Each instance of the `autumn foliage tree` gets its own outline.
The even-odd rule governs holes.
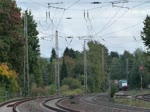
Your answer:
[[[17,84],[18,75],[14,70],[10,69],[8,65],[6,63],[2,63],[1,65],[0,63],[0,85],[5,88],[5,89],[9,91],[14,92],[18,91],[18,82]]]
[[[23,47],[25,43],[23,36],[23,34],[21,26],[21,15],[20,11],[21,11],[17,6],[15,1],[11,0],[0,0],[0,62],[5,62],[9,64],[13,67],[14,70],[20,74],[22,73],[22,69],[20,69],[24,67],[22,65],[23,61]]]

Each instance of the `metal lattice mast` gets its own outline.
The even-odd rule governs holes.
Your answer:
[[[30,96],[30,91],[29,88],[30,90],[29,85],[30,87],[29,82],[30,84],[29,77],[29,65],[28,52],[28,34],[27,21],[27,16],[28,15],[24,14],[24,34],[26,41],[26,52],[25,50],[26,54],[26,76],[27,80],[26,78],[27,82],[27,95]]]
[[[24,63],[23,61],[24,65],[23,63],[24,67],[24,74],[23,72],[24,85],[23,91],[25,92],[26,88],[26,46],[24,46]],[[24,30],[23,28],[24,32],[24,38],[26,38],[25,28],[26,30],[25,25],[25,14],[23,12],[24,20]]]
[[[61,93],[60,92],[60,80],[59,67],[59,53],[58,40],[58,31],[56,31],[55,45],[56,56],[55,67],[55,76],[56,80],[55,78],[56,82],[57,94]]]
[[[102,45],[102,68],[101,66],[102,70],[102,80],[105,81],[105,77],[104,68],[104,47]],[[105,84],[103,84],[104,90],[105,88]]]
[[[84,89],[85,95],[87,92],[87,61],[86,48],[86,41],[84,41]]]
[[[128,82],[128,72],[129,74],[128,69],[128,58],[126,58],[126,78]]]

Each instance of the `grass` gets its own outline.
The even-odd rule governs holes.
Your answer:
[[[5,88],[1,87],[0,88],[0,103],[5,101],[5,97],[4,99],[5,93]]]
[[[116,97],[115,99],[114,97],[114,102],[120,104],[131,106],[139,107],[144,108],[150,108],[150,102],[146,102],[138,99],[132,99],[134,98],[128,99],[130,98],[124,98]],[[129,95],[134,96],[142,94],[150,94],[150,89],[146,89],[144,90],[140,91],[142,90],[136,90],[126,91],[125,94]]]
[[[6,100],[4,98],[0,98],[0,103],[4,102]]]
[[[132,99],[120,98],[114,98],[114,102],[120,104],[131,106],[139,107],[144,108],[149,108],[150,110],[150,102],[146,102],[141,100],[136,99]]]
[[[130,95],[135,95],[146,94],[150,94],[150,89],[143,89],[145,90],[140,91],[142,90],[135,90],[127,91],[127,94]]]

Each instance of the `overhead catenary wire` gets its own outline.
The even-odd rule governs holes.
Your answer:
[[[115,23],[123,16],[130,10],[137,7],[142,5],[150,1],[148,0],[146,1],[141,3],[130,8],[123,13],[120,15],[122,16],[120,16],[113,22],[111,24],[101,31],[100,31],[94,35],[97,35],[103,31],[107,29]]]
[[[111,32],[101,35],[103,36],[110,35],[116,33],[126,30],[128,30],[128,29],[136,27],[138,25],[142,24],[142,22],[140,22],[138,23],[133,25],[122,29]]]
[[[120,7],[110,20],[106,23],[100,31],[96,33],[96,35],[100,33],[107,28],[107,25],[108,27],[111,22],[117,15],[121,9],[121,7]],[[123,2],[122,7],[124,4]]]
[[[63,18],[64,14],[66,10],[63,10],[62,16],[61,17],[56,27],[56,31],[57,30]]]
[[[106,36],[111,34],[108,34],[108,33],[114,34],[114,33],[117,33],[128,29],[128,28],[123,28],[124,29],[117,30],[113,32],[109,32],[107,33],[107,32],[104,35],[102,35],[102,37],[101,36],[102,40],[106,41],[107,42],[107,39],[104,38]],[[142,0],[141,2],[139,2],[137,1],[137,2],[133,2],[133,3],[140,3],[140,5],[138,4],[138,5],[135,5],[135,7],[137,7],[143,4]],[[52,9],[52,11],[55,10],[55,11],[63,11],[59,9]],[[54,15],[54,13],[51,13],[51,18]],[[58,27],[59,27],[62,21],[61,19],[60,24],[58,23]],[[90,16],[92,15],[92,11],[90,12]],[[68,10],[72,10],[72,8],[69,8]],[[74,3],[74,2],[70,1],[70,3]],[[68,42],[70,41],[67,39]],[[57,13],[59,13],[59,12],[56,13],[57,16]],[[95,23],[92,21],[92,23]],[[80,3],[79,1],[78,3]],[[87,9],[85,9],[86,11]],[[57,24],[55,24],[57,26]],[[145,2],[148,3],[148,2]],[[90,19],[91,19],[91,16]],[[116,17],[113,17],[116,18]],[[117,17],[118,20],[118,17]],[[82,2],[82,1],[81,2]],[[130,1],[129,1],[130,2]],[[88,2],[87,2],[88,3]],[[142,3],[141,2],[142,2]],[[39,4],[40,5],[40,4]],[[56,5],[57,5],[57,4]],[[108,7],[107,7],[108,8]],[[131,9],[131,8],[130,9]],[[98,12],[98,11],[97,11]],[[49,14],[48,14],[49,15]],[[112,17],[111,17],[112,18]],[[122,18],[122,17],[121,17]],[[55,22],[54,22],[55,23]],[[141,24],[141,23],[140,23]],[[43,25],[43,24],[42,24]],[[132,28],[132,27],[131,28]],[[130,29],[130,28],[129,28]],[[105,35],[106,34],[106,35]]]
[[[81,1],[79,0],[78,0],[73,3],[73,4],[66,8],[67,10],[72,7],[79,2]]]

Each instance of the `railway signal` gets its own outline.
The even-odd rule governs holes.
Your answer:
[[[142,92],[142,88],[143,80],[142,82],[143,79],[142,74],[143,68],[142,64],[140,67],[139,65],[139,69],[141,72],[141,90]]]

